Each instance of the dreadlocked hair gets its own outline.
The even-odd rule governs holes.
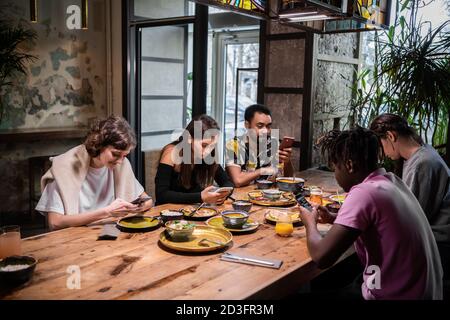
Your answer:
[[[378,136],[373,132],[358,126],[356,129],[341,131],[337,130],[333,130],[318,139],[317,145],[321,148],[322,155],[328,159],[329,165],[344,164],[349,160],[351,160],[355,170],[361,171],[362,170],[372,171],[377,169],[380,158],[381,160],[382,152],[381,145]]]

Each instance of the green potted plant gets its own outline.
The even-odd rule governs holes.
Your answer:
[[[27,28],[20,24],[15,25],[6,20],[0,20],[0,122],[1,122],[5,113],[5,107],[3,103],[4,91],[7,86],[13,85],[12,79],[19,74],[26,74],[27,70],[26,63],[34,61],[37,57],[28,53],[23,49],[23,45],[36,39],[37,35],[35,31]]]
[[[353,88],[353,100],[351,101],[352,121],[350,125],[358,125],[366,126],[380,113],[389,112],[398,114],[408,119],[427,143],[432,143],[442,154],[449,138],[450,84],[450,36],[448,32],[450,25],[450,20],[433,29],[429,22],[423,22],[418,19],[419,7],[417,1],[403,0],[401,10],[396,24],[387,31],[382,33],[375,33],[375,64],[373,70],[363,70],[358,76],[358,83]]]

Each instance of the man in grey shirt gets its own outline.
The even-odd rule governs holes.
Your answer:
[[[404,162],[403,171],[403,179],[417,198],[427,216],[434,234],[435,238],[438,243],[450,243],[450,170],[445,163],[441,156],[437,153],[435,149],[428,145],[423,145],[408,159]]]
[[[426,145],[404,118],[394,114],[385,113],[379,116],[372,121],[370,129],[376,133],[381,141],[385,155],[393,160],[404,159],[402,178],[405,183],[411,190],[418,200],[429,222],[439,249],[444,273],[444,299],[450,298],[450,170],[442,158],[433,147]]]

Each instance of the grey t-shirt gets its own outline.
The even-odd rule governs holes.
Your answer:
[[[403,171],[403,179],[405,183],[416,197],[421,205],[428,219],[437,242],[443,242],[450,243],[450,170],[442,158],[432,146],[424,145],[417,150],[410,158],[404,162]]]

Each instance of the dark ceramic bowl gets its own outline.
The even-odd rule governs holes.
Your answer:
[[[160,213],[160,217],[163,223],[164,224],[169,221],[176,220],[182,220],[184,215],[183,212],[172,210],[162,210]]]
[[[295,193],[302,191],[304,184],[305,180],[301,178],[284,177],[280,177],[276,179],[277,181],[277,186],[279,190],[292,192]]]
[[[334,213],[338,213],[338,212],[340,209],[341,208],[341,204],[337,202],[332,202],[334,203],[330,203],[326,205],[326,207],[330,212]]]
[[[252,207],[252,203],[247,201],[239,200],[232,203],[232,205],[233,209],[235,210],[248,212],[250,211]]]
[[[0,283],[10,284],[14,285],[18,285],[26,282],[31,279],[35,269],[37,263],[36,259],[30,256],[11,256],[0,260]],[[16,267],[23,266],[25,265],[27,266],[16,270],[12,269]]]
[[[226,210],[221,213],[224,224],[224,227],[237,229],[242,228],[247,221],[249,217],[248,213],[244,211],[234,210]]]
[[[271,188],[273,185],[275,183],[269,180],[256,180],[257,188],[262,190]]]

